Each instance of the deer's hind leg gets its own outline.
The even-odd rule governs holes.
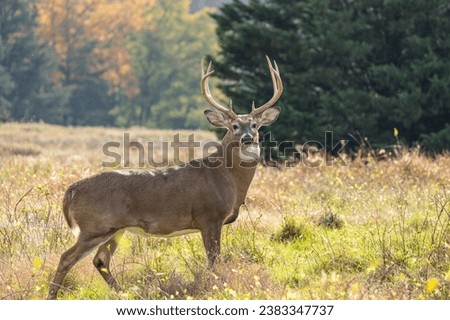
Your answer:
[[[110,263],[112,256],[116,250],[118,246],[120,239],[123,235],[123,231],[119,231],[108,241],[100,246],[93,260],[94,265],[108,285],[113,289],[117,291],[121,289],[119,285],[115,279],[112,275],[110,269]]]
[[[75,245],[70,248],[61,255],[60,261],[55,275],[53,280],[50,284],[48,299],[56,299],[58,290],[59,290],[65,277],[72,267],[83,258],[89,254],[93,250],[98,246],[106,241],[108,241],[114,233],[107,235],[88,235],[81,232]]]

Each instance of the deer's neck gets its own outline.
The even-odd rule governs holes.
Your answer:
[[[226,136],[222,141],[221,148],[218,152],[222,158],[222,163],[220,170],[225,174],[233,179],[238,192],[238,199],[239,205],[244,203],[245,198],[248,189],[254,176],[258,162],[257,160],[247,161],[249,160],[243,161],[239,143],[235,141],[229,141]]]

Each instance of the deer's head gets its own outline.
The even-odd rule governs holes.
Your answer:
[[[271,99],[261,106],[256,108],[253,101],[251,113],[243,115],[238,115],[233,112],[231,99],[228,108],[215,101],[210,92],[208,80],[214,70],[211,70],[211,61],[205,73],[202,60],[202,76],[201,83],[202,93],[206,100],[215,110],[205,110],[204,113],[210,123],[215,126],[221,128],[225,128],[228,130],[225,141],[239,144],[241,159],[247,161],[255,160],[259,158],[259,138],[258,131],[260,127],[269,125],[276,121],[280,111],[280,107],[274,107],[274,105],[281,96],[283,91],[283,87],[278,67],[275,61],[273,66],[270,59],[266,56],[273,84],[274,93]]]

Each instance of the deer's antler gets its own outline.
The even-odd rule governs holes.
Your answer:
[[[209,86],[209,81],[208,83],[209,78],[214,71],[215,70],[211,70],[212,65],[211,61],[209,64],[205,74],[204,67],[204,59],[202,59],[201,66],[202,77],[201,80],[201,90],[203,95],[208,103],[217,110],[229,116],[233,120],[237,118],[237,116],[232,109],[231,103],[231,99],[230,102],[230,108],[227,108],[223,106],[216,101],[214,99],[211,94]]]
[[[281,96],[283,92],[283,86],[279,70],[276,62],[274,60],[274,67],[272,64],[268,56],[266,56],[273,84],[274,93],[271,99],[267,102],[261,106],[257,108],[255,108],[253,103],[252,109],[253,109],[250,114],[250,115],[254,117],[262,113],[266,110],[274,105]]]

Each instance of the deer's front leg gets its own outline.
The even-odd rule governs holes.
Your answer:
[[[210,224],[202,228],[201,232],[202,238],[206,253],[208,261],[208,267],[212,269],[217,258],[220,254],[220,247],[221,235],[222,223],[216,223],[214,224]]]

